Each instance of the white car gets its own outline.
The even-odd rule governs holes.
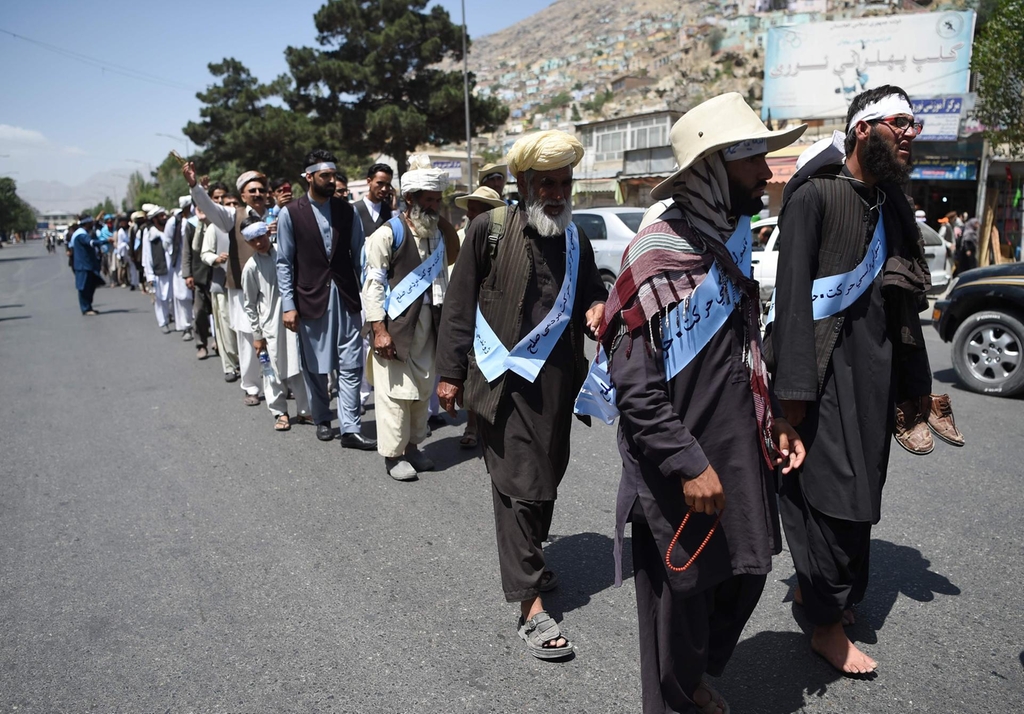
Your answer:
[[[752,222],[754,241],[752,256],[753,278],[759,282],[761,302],[769,301],[774,290],[777,277],[778,261],[778,247],[779,229],[777,225],[778,217],[775,216]],[[942,294],[946,289],[951,277],[951,262],[944,243],[938,233],[925,224],[918,223],[924,243],[924,252],[931,274],[932,286],[930,294]],[[771,232],[766,244],[759,246],[758,234],[763,227],[771,227]]]
[[[603,207],[601,208],[578,209],[573,212],[573,221],[589,239],[594,249],[596,263],[607,288],[611,289],[620,271],[623,252],[637,232],[646,209],[634,207]]]
[[[773,216],[762,219],[752,221],[751,226],[753,237],[753,247],[751,259],[754,279],[759,282],[761,302],[765,303],[769,301],[774,290],[776,281],[778,262],[778,240],[779,230],[777,226],[778,216]],[[769,228],[770,234],[765,245],[760,242],[759,235],[764,228]]]

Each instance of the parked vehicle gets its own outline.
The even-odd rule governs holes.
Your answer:
[[[948,286],[951,275],[952,261],[948,253],[944,242],[937,232],[926,224],[918,223],[924,243],[924,251],[931,275],[932,287],[929,294],[942,294]]]
[[[778,240],[779,230],[777,226],[778,216],[773,216],[752,221],[751,226],[754,244],[751,259],[754,279],[758,281],[760,288],[760,298],[763,303],[767,303],[770,299],[775,286],[778,262]],[[759,235],[764,228],[770,228],[770,235],[766,243],[762,245],[759,240]]]
[[[577,210],[573,212],[573,221],[585,234],[593,245],[597,267],[607,287],[611,289],[620,271],[623,251],[639,229],[645,210],[637,207],[603,207]]]
[[[772,216],[764,219],[753,221],[751,227],[754,238],[754,246],[752,254],[753,278],[759,282],[762,303],[769,301],[774,290],[777,277],[778,261],[778,245],[779,230],[777,224],[778,216]],[[947,289],[951,274],[951,263],[944,244],[938,233],[925,224],[919,224],[924,243],[924,251],[932,278],[931,294],[941,294]],[[758,244],[758,236],[761,230],[766,227],[773,228],[766,244],[762,246]]]
[[[946,298],[935,303],[931,319],[942,340],[952,343],[952,364],[959,380],[969,389],[978,393],[1008,396],[1024,392],[1024,283],[1024,263],[1011,263],[970,270],[953,279]]]

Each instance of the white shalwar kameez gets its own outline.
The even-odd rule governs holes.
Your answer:
[[[276,417],[288,413],[286,398],[290,388],[295,397],[297,414],[309,417],[309,401],[302,375],[297,333],[284,327],[280,293],[277,282],[276,263],[276,249],[272,246],[267,254],[255,253],[242,269],[242,289],[245,313],[254,339],[266,339],[268,352],[273,373],[263,375],[263,385],[268,407]]]
[[[143,266],[146,280],[153,284],[154,309],[159,327],[163,328],[169,323],[169,312],[173,298],[173,275],[169,266],[170,261],[167,255],[167,246],[163,242],[164,233],[154,226],[148,226],[145,231],[143,238]],[[163,251],[164,261],[168,268],[167,273],[163,275],[156,275],[153,271],[153,250]]]
[[[201,251],[201,260],[211,267],[210,292],[218,351],[225,375],[239,372],[237,336],[231,325],[227,291],[225,286],[226,272],[225,265],[217,262],[218,257],[229,251],[229,235],[212,223],[205,229]]]

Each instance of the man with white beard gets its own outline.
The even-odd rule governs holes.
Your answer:
[[[436,338],[448,279],[448,266],[454,263],[459,247],[458,237],[453,227],[439,216],[443,192],[448,184],[448,173],[433,167],[428,156],[416,155],[410,157],[410,170],[401,177],[401,187],[407,206],[406,211],[391,218],[368,238],[365,245],[366,275],[362,293],[367,335],[372,344],[369,378],[375,389],[378,431],[377,451],[384,457],[386,471],[397,481],[415,480],[419,472],[433,470],[433,462],[417,448],[428,436],[429,401],[434,391]]]
[[[573,136],[559,131],[545,131],[522,138],[511,149],[506,160],[526,200],[511,208],[499,206],[472,221],[448,287],[438,340],[437,369],[441,379],[437,390],[442,407],[454,416],[457,403],[477,413],[479,435],[491,481],[501,579],[506,601],[520,603],[519,633],[533,657],[555,659],[572,655],[573,647],[543,608],[540,594],[557,586],[557,575],[546,568],[541,544],[548,538],[558,486],[567,468],[574,400],[589,370],[584,350],[584,331],[593,334],[601,322],[607,293],[595,264],[592,245],[571,221],[573,168],[581,161],[585,149]]]

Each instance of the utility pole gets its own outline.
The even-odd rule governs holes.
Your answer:
[[[462,33],[464,76],[465,124],[466,122],[467,156],[467,193],[471,193],[473,189],[473,184],[472,180],[473,174],[471,135],[470,104],[468,76],[467,28],[466,22],[465,0],[462,0],[461,4],[462,12]]]

